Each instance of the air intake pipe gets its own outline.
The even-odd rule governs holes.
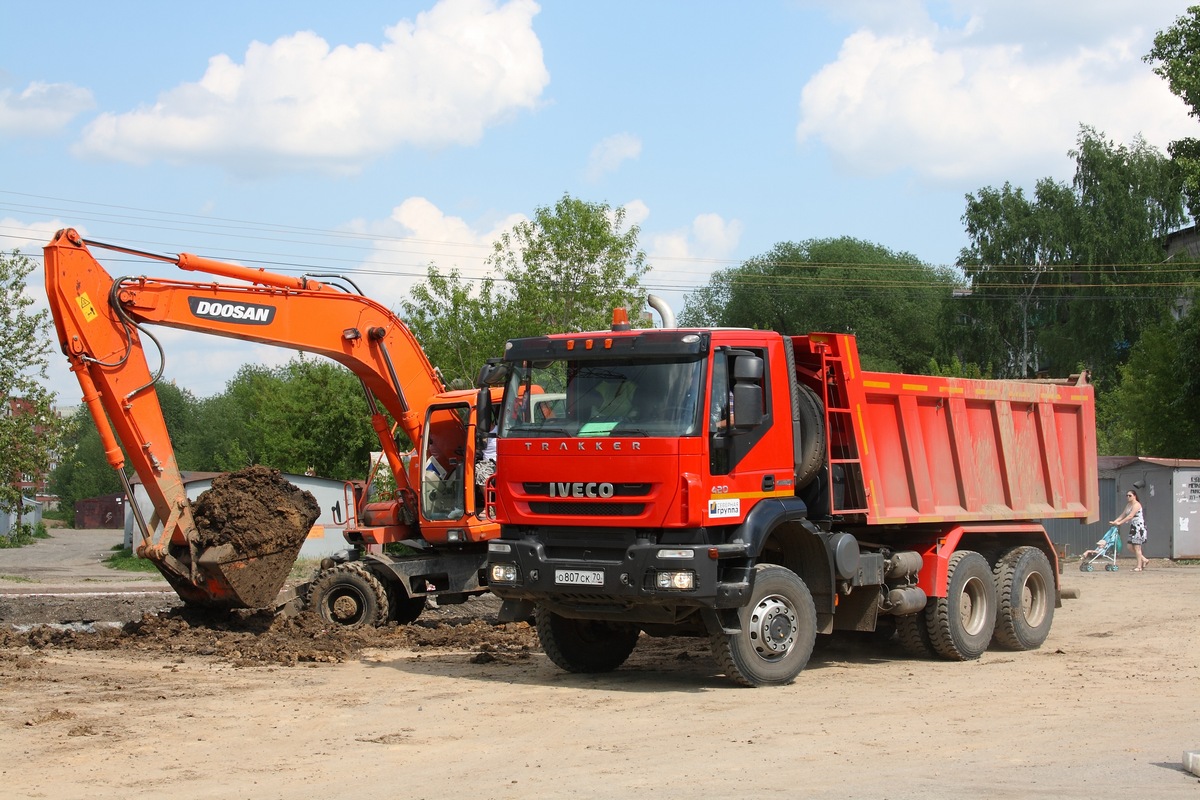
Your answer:
[[[676,322],[675,317],[670,307],[664,299],[655,295],[651,294],[647,296],[647,302],[650,307],[657,311],[661,318],[662,322],[661,328],[667,329],[676,327]]]

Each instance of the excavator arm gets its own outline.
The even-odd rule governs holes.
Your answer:
[[[73,229],[63,229],[45,248],[46,288],[58,338],[82,389],[83,399],[99,431],[107,459],[129,491],[122,446],[156,510],[151,521],[138,520],[144,539],[137,551],[152,560],[185,601],[206,605],[257,607],[268,604],[280,588],[297,553],[247,557],[236,552],[198,552],[196,525],[172,448],[144,348],[146,338],[156,342],[144,324],[160,325],[321,354],[345,366],[362,381],[372,413],[372,422],[411,517],[415,515],[415,495],[384,410],[414,442],[420,441],[427,407],[445,387],[406,325],[386,308],[364,296],[303,277],[287,276],[184,254],[168,257],[85,240]],[[139,277],[114,279],[92,255],[88,245],[176,264],[180,268],[243,281],[245,285]]]

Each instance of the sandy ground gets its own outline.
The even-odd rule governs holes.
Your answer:
[[[952,663],[908,658],[893,644],[860,640],[825,643],[795,685],[774,689],[736,689],[717,673],[703,643],[643,640],[626,666],[605,676],[576,676],[560,672],[536,649],[480,647],[494,604],[483,600],[421,618],[413,629],[441,637],[420,639],[398,632],[366,641],[371,646],[340,662],[282,665],[235,657],[229,646],[164,648],[161,639],[118,638],[98,649],[68,636],[27,637],[27,622],[130,616],[177,606],[157,579],[127,581],[96,563],[121,532],[62,532],[22,550],[0,550],[0,625],[11,632],[0,652],[0,785],[4,798],[293,798],[353,796],[362,798],[699,797],[762,796],[830,798],[1197,798],[1200,780],[1180,768],[1182,751],[1200,749],[1200,569],[1156,562],[1148,572],[1082,573],[1068,563],[1061,580],[1081,596],[1063,602],[1046,646],[1030,653],[988,652],[976,663]],[[245,649],[249,634],[206,633]],[[105,598],[112,589],[140,598],[123,607]],[[178,636],[181,644],[197,639],[191,628]],[[530,631],[508,631],[517,644]]]

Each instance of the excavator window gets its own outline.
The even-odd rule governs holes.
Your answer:
[[[431,407],[428,413],[424,439],[422,446],[421,509],[424,517],[432,521],[459,520],[465,514],[465,462],[467,423],[471,408],[465,403],[460,405]]]

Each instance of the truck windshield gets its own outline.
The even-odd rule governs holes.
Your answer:
[[[700,434],[699,403],[703,361],[672,359],[630,361],[625,360],[550,361],[526,362],[516,365],[511,373],[505,395],[503,416],[498,435],[502,438],[517,437],[690,436]]]

